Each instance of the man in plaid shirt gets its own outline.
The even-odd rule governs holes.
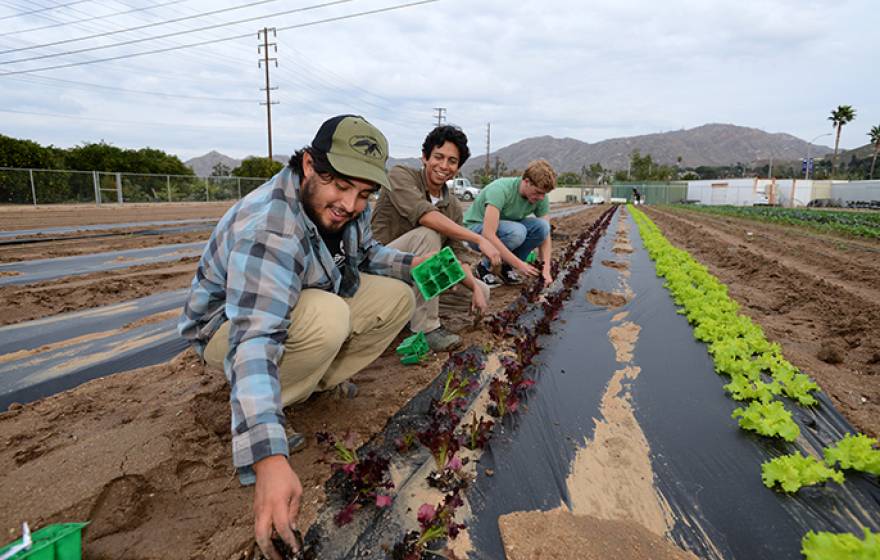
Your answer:
[[[311,145],[297,152],[284,170],[234,205],[219,221],[200,260],[178,328],[210,366],[224,369],[231,388],[233,461],[244,484],[254,484],[255,536],[259,546],[268,557],[281,559],[271,543],[272,528],[296,550],[294,532],[303,487],[288,461],[290,448],[305,443],[300,434],[285,434],[283,407],[306,400],[313,392],[335,390],[352,397],[355,389],[348,379],[380,355],[411,317],[414,307],[410,269],[425,259],[385,247],[371,238],[369,198],[382,186],[389,187],[385,167],[388,151],[384,135],[360,116],[342,115],[324,122]]]

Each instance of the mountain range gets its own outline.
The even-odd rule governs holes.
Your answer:
[[[814,157],[833,153],[828,146],[814,145],[789,134],[781,133],[768,133],[758,129],[726,124],[707,124],[690,129],[611,139],[590,143],[572,138],[559,138],[543,136],[524,139],[489,153],[489,163],[493,166],[497,158],[510,169],[524,169],[528,162],[540,158],[547,159],[558,172],[570,171],[579,172],[583,166],[598,163],[608,169],[626,169],[631,152],[638,149],[642,155],[650,154],[655,162],[664,164],[679,164],[684,167],[735,165],[739,163],[748,164],[768,160],[772,157],[775,161],[797,161],[809,152]],[[185,162],[199,175],[209,175],[215,164],[221,162],[231,168],[236,167],[241,161],[213,151]],[[466,177],[474,169],[485,165],[486,155],[472,156],[461,171]],[[418,157],[406,158],[389,158],[388,167],[399,164],[418,167],[420,163]],[[274,156],[276,160],[286,163],[288,156]]]

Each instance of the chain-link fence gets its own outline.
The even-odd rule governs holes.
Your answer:
[[[0,204],[10,204],[109,203],[127,203],[209,201],[235,200],[244,196],[264,183],[267,179],[243,177],[206,177],[179,175],[146,174],[12,168],[0,167]]]

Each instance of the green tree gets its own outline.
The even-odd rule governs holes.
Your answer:
[[[227,165],[222,162],[219,162],[212,167],[211,176],[216,177],[224,177],[230,175],[231,169]]]
[[[876,161],[879,153],[880,153],[880,125],[872,127],[868,135],[873,145],[874,149],[869,175],[869,179],[873,179]]]
[[[839,142],[843,126],[854,120],[856,112],[851,105],[839,105],[836,110],[832,110],[828,120],[832,121],[832,125],[836,130],[836,134],[835,145],[832,164],[832,173],[837,166],[837,159],[839,147]]]
[[[557,180],[557,186],[576,186],[582,183],[581,177],[577,173],[571,172],[565,172],[558,175]]]
[[[282,163],[262,157],[253,156],[247,158],[237,167],[230,171],[232,175],[238,177],[246,177],[269,178],[273,176],[284,168]]]

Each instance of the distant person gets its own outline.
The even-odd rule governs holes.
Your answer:
[[[376,239],[390,247],[418,255],[431,255],[453,240],[472,242],[494,265],[500,264],[500,253],[487,239],[461,225],[463,213],[460,203],[447,187],[446,181],[453,178],[470,156],[466,134],[457,127],[446,125],[434,128],[425,138],[422,148],[422,168],[418,169],[397,165],[389,173],[389,186],[381,189],[372,220],[373,233]],[[460,337],[442,327],[439,315],[439,297],[426,302],[416,289],[416,308],[409,327],[413,332],[424,331],[429,347],[435,351],[445,351],[457,347],[461,341]],[[471,309],[482,313],[487,310],[490,289],[483,282],[474,278],[469,266],[464,264],[465,278],[462,283],[472,292]]]
[[[633,204],[636,205],[640,205],[641,203],[641,194],[639,190],[635,187],[634,186],[632,190]]]
[[[503,262],[499,279],[491,270],[491,264],[485,257],[475,268],[475,275],[490,286],[504,284],[519,284],[522,280],[521,275],[532,277],[541,275],[546,285],[552,282],[550,267],[552,250],[549,217],[549,203],[545,196],[556,187],[556,173],[546,160],[537,160],[530,163],[521,177],[510,177],[496,179],[482,190],[464,216],[465,226],[487,239],[500,251]],[[536,248],[544,266],[541,271],[526,262],[529,253]]]
[[[425,259],[383,246],[372,238],[368,198],[381,187],[389,187],[385,167],[388,151],[386,139],[379,130],[359,116],[343,115],[324,121],[310,146],[296,152],[286,168],[234,205],[217,224],[199,263],[178,329],[210,366],[224,369],[231,388],[233,462],[243,484],[256,484],[254,494],[255,538],[262,551],[272,559],[281,559],[270,541],[273,529],[295,550],[294,532],[303,489],[286,456],[306,443],[302,434],[285,432],[283,407],[303,401],[316,391],[332,391],[342,397],[354,397],[357,388],[347,380],[381,354],[413,314],[410,268]]]

